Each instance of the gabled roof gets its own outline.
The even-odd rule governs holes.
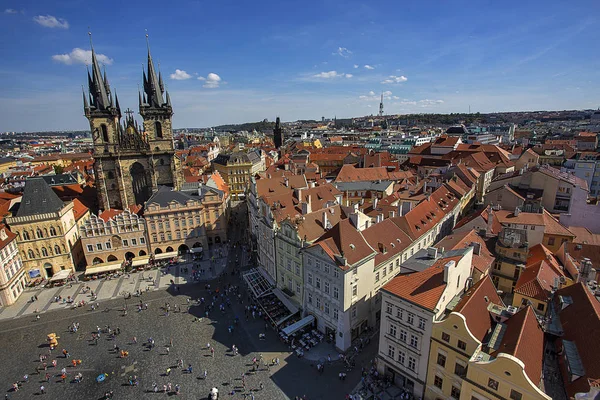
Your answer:
[[[179,191],[172,190],[172,188],[164,186],[161,186],[157,192],[152,195],[146,204],[148,206],[152,204],[156,204],[162,207],[167,207],[172,201],[177,202],[180,204],[185,205],[188,201],[193,200],[197,201],[198,199]]]
[[[369,244],[377,253],[375,259],[375,266],[394,258],[413,243],[410,237],[388,218],[382,221],[372,225],[363,231],[363,235]]]
[[[538,387],[540,383],[541,379],[544,356],[544,333],[537,320],[535,313],[531,307],[529,306],[523,308],[505,322],[506,328],[505,332],[498,349],[493,355],[497,357],[501,353],[509,354],[517,358],[523,362],[525,366],[525,372],[531,381]]]
[[[329,230],[314,243],[311,247],[316,246],[322,248],[331,259],[339,264],[337,257],[345,257],[347,261],[348,265],[353,265],[368,257],[376,254],[375,250],[371,248],[363,236],[361,232],[356,229],[352,224],[349,219],[343,219]]]
[[[478,340],[482,342],[487,333],[493,327],[494,322],[488,308],[490,302],[499,306],[504,307],[504,303],[498,295],[497,290],[488,274],[466,292],[452,311],[462,314],[465,318],[469,330]]]
[[[563,357],[559,357],[563,380],[567,394],[571,398],[577,393],[589,391],[590,387],[589,381],[595,381],[600,379],[600,364],[597,359],[600,352],[600,342],[597,338],[600,331],[600,303],[583,283],[576,284],[561,288],[555,294],[554,306],[558,313],[558,317],[562,326],[563,334],[561,339],[573,342],[577,348],[579,357],[585,371],[585,375],[571,382]],[[561,304],[561,299],[570,299],[569,304]]]
[[[77,199],[73,199],[73,211],[76,222],[77,221],[85,215],[89,210],[82,202]]]
[[[554,281],[564,275],[560,274],[544,260],[542,260],[534,264],[527,266],[521,273],[514,288],[514,292],[540,301],[546,302],[549,298],[554,285]]]
[[[56,212],[63,208],[64,203],[48,185],[43,178],[31,178],[26,181],[21,203],[16,215],[18,217],[28,216]]]
[[[382,288],[382,290],[428,310],[434,311],[442,296],[447,285],[444,281],[444,265],[451,261],[458,263],[464,255],[448,257],[438,259],[432,266],[422,271],[397,276]]]
[[[487,247],[486,242],[473,229],[469,231],[459,232],[453,232],[434,245],[438,249],[452,250],[470,247],[475,247],[478,243],[479,247],[479,256],[474,251],[472,263],[472,266],[480,272],[484,272],[488,270],[494,261],[494,257]]]
[[[339,205],[336,205],[331,207],[320,209],[307,214],[303,215],[301,221],[297,224],[299,237],[304,240],[311,242],[319,238],[329,229],[337,224],[340,220],[348,218]],[[325,213],[328,222],[327,226],[323,226],[324,216]]]
[[[347,165],[342,166],[334,182],[352,182],[367,181],[388,180],[389,176],[386,167],[357,168],[350,164],[345,164]]]
[[[499,210],[494,212],[501,224],[521,224],[528,225],[545,226],[544,233],[557,235],[574,237],[575,235],[567,228],[562,225],[545,210],[543,213],[534,213],[520,212],[516,216],[513,211],[505,210]]]

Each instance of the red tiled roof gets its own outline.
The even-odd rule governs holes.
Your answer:
[[[462,232],[453,232],[434,245],[436,248],[448,250],[461,249],[469,247],[474,247],[475,244],[479,244],[480,250],[479,255],[473,254],[472,266],[481,272],[485,272],[490,268],[495,259],[491,252],[489,250],[485,241],[473,230]]]
[[[469,331],[480,341],[482,342],[488,331],[492,328],[494,323],[487,307],[489,302],[503,307],[504,304],[498,295],[497,290],[490,277],[486,276],[473,286],[463,295],[458,303],[452,311],[462,314],[465,318]]]
[[[523,362],[525,366],[525,372],[531,381],[538,387],[541,380],[542,370],[544,355],[544,333],[537,320],[535,313],[531,307],[528,306],[523,308],[505,322],[506,330],[499,347],[493,356],[497,356],[501,353],[509,354],[517,358]]]
[[[376,254],[375,250],[371,248],[361,233],[352,224],[349,219],[344,219],[335,225],[316,241],[313,245],[321,247],[329,256],[332,260],[339,263],[336,256],[341,257],[342,256],[346,258],[348,265],[353,265],[366,258]]]
[[[89,210],[80,200],[74,198],[73,203],[73,211],[76,222],[78,220],[86,214]]]
[[[375,266],[379,265],[384,262],[395,257],[413,243],[409,236],[389,219],[384,219],[384,220],[371,226],[363,231],[363,235],[369,244],[377,253],[375,259]]]
[[[527,266],[521,273],[514,288],[514,292],[540,301],[546,302],[550,296],[554,283],[555,278],[559,278],[561,275],[544,260],[542,260],[534,264]]]
[[[3,240],[3,239],[0,238],[0,250],[2,249],[16,238],[15,234],[11,232],[7,226],[1,223],[0,224],[0,230],[4,230],[6,234],[7,238]]]
[[[424,270],[410,274],[400,275],[394,278],[381,289],[387,292],[429,310],[434,311],[447,285],[444,281],[444,265],[451,261],[459,262],[463,255],[451,257],[441,258],[430,267]]]
[[[359,168],[356,168],[352,165],[349,164],[342,166],[334,182],[350,182],[365,181],[388,180],[389,178],[387,170],[385,167]]]
[[[589,381],[597,381],[600,377],[600,364],[597,359],[600,352],[600,340],[596,340],[600,330],[600,303],[583,283],[576,284],[561,288],[556,292],[554,297],[555,301],[554,305],[558,313],[563,332],[562,338],[557,339],[558,351],[562,349],[562,340],[572,341],[576,346],[586,375],[571,382],[563,357],[558,357],[565,387],[569,397],[573,398],[576,393],[588,393],[590,386]],[[560,298],[570,297],[572,304],[562,308]]]

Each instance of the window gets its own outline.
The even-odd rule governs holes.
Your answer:
[[[57,245],[55,245],[54,248],[54,252],[56,255],[60,255],[61,253],[60,247]]]
[[[460,399],[460,388],[457,388],[459,387],[453,385],[451,391],[451,397],[457,400]]]
[[[295,271],[296,275],[300,276],[300,264],[297,262],[295,262]]]
[[[466,376],[466,372],[467,370],[466,366],[457,362],[455,365],[454,372],[457,375],[461,377],[462,377]]]
[[[337,299],[339,298],[339,291],[338,287],[333,287],[333,296],[336,300]]]
[[[155,133],[157,138],[162,138],[163,136],[162,127],[160,122],[158,121],[156,121],[155,124]]]
[[[102,250],[102,245],[101,243],[97,243],[96,245],[96,249],[100,251]]]
[[[400,339],[404,342],[408,341],[407,340],[407,332],[405,330],[401,329],[400,332]]]
[[[327,315],[329,315],[330,311],[330,306],[328,302],[325,302],[324,305],[324,310]]]
[[[443,341],[448,342],[450,341],[450,335],[444,332],[442,332],[442,336],[441,336]]]
[[[313,283],[313,277],[311,273],[308,273],[308,282],[311,286]]]
[[[513,389],[511,389],[510,394],[510,396],[509,396],[511,400],[522,400],[522,394],[519,392]]]
[[[123,239],[123,245],[124,247],[128,247],[129,245],[129,243],[127,239]]]
[[[407,320],[408,324],[412,325],[414,322],[414,314],[410,313],[408,313]]]
[[[388,356],[393,359],[395,358],[395,348],[393,346],[389,345],[388,348]]]
[[[352,318],[356,318],[357,314],[357,309],[355,305],[352,309],[351,314]]]
[[[326,294],[330,294],[330,286],[329,282],[325,281],[324,284],[324,290]]]
[[[375,282],[379,282],[380,278],[380,275],[378,271],[375,275]]]
[[[498,381],[493,380],[495,379],[489,378],[488,381],[488,387],[495,390],[498,390],[498,385],[499,385]]]
[[[405,353],[401,351],[400,351],[398,355],[398,362],[402,365],[404,365],[405,361]]]
[[[308,295],[308,303],[311,304],[312,304],[312,295],[310,292]]]
[[[396,259],[396,267],[399,267],[400,262],[400,258]]]
[[[548,245],[551,246],[555,244],[555,238],[553,237],[549,237],[548,240]]]
[[[339,273],[337,269],[334,269],[334,277],[337,278],[339,277]]]
[[[46,248],[44,246],[43,248],[42,246],[41,251],[43,257],[47,257],[48,256],[48,252]]]
[[[56,231],[54,227],[52,226],[49,231],[50,232],[50,236],[56,236]]]
[[[389,333],[392,337],[396,337],[397,329],[395,325],[391,324],[390,325]]]
[[[444,380],[440,377],[436,375],[434,378],[434,386],[435,386],[440,389],[442,389],[443,381]]]
[[[397,318],[401,320],[403,320],[403,309],[399,308],[397,310]]]
[[[537,308],[538,310],[543,312],[545,308],[545,304],[543,303],[539,303],[537,306]]]
[[[458,340],[458,343],[457,344],[459,349],[465,351],[466,349],[466,342],[462,341],[463,340]]]
[[[301,289],[301,287],[299,283],[296,283],[296,293],[300,293]]]
[[[353,285],[355,286],[352,286],[352,296],[357,296],[357,285]]]
[[[316,288],[319,289],[321,288],[321,281],[319,277],[316,277]]]
[[[424,330],[425,328],[426,320],[422,318],[419,318],[419,326],[418,324],[419,329]]]
[[[386,313],[388,314],[392,314],[393,310],[393,308],[392,304],[388,303],[386,303]]]
[[[316,304],[317,308],[320,308],[321,304],[320,297],[317,296],[316,299]]]
[[[336,321],[338,318],[338,310],[339,309],[335,308],[333,310],[333,317]]]
[[[443,367],[445,367],[446,363],[446,355],[439,353],[438,352],[437,359],[437,364]]]
[[[418,337],[414,335],[411,335],[411,339],[410,344],[411,346],[417,348],[418,346]]]
[[[137,246],[137,239],[133,238],[132,240],[131,238],[131,242],[132,246]]]
[[[112,244],[110,242],[106,242],[105,244],[105,248],[107,249],[111,249],[112,248]]]
[[[43,236],[42,231],[38,228],[36,232],[36,234],[37,238],[43,238]]]
[[[30,240],[30,237],[28,232],[27,231],[23,231],[23,240]]]
[[[330,272],[330,266],[328,264],[324,264],[324,270],[325,274],[329,274]]]
[[[93,245],[89,244],[88,243],[87,248],[88,252],[93,252],[94,250]]]
[[[35,257],[33,250],[29,249],[31,250],[28,250],[28,258],[30,259],[34,259]],[[91,245],[88,245],[88,247],[91,247]],[[93,247],[92,248],[93,250]]]

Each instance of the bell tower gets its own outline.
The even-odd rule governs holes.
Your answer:
[[[143,74],[143,93],[139,93],[139,112],[143,119],[144,132],[147,136],[151,154],[154,174],[154,186],[166,185],[179,189],[183,183],[181,173],[181,165],[175,154],[172,127],[172,119],[173,111],[169,94],[164,85],[161,72],[156,70],[151,53],[147,34],[146,33],[147,47],[147,67]]]

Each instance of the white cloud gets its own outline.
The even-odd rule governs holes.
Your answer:
[[[420,100],[418,103],[420,107],[428,107],[442,104],[445,102],[443,100],[439,100],[423,99],[424,100]]]
[[[323,72],[316,74],[312,75],[313,78],[326,79],[338,78],[339,77],[344,76],[344,74],[343,73],[339,73],[336,71],[329,71],[327,72]]]
[[[359,68],[359,65],[358,64],[354,64],[353,68],[354,66],[354,70],[355,69]]]
[[[18,12],[18,11],[14,9],[8,8],[9,9],[5,9],[4,13],[7,14],[17,14]]]
[[[204,77],[198,77],[198,80],[204,81],[205,82],[203,86],[203,87],[208,88],[218,88],[222,82],[222,80],[220,76],[215,73],[209,73],[206,78]]]
[[[375,96],[375,92],[373,91],[371,91],[367,94],[370,96]]]
[[[342,57],[347,58],[352,54],[352,51],[344,47],[338,47],[337,51],[334,52],[333,55],[338,55]]]
[[[65,19],[59,18],[49,15],[44,16],[42,15],[38,15],[33,18],[34,21],[40,25],[49,28],[56,28],[69,29],[69,23]]]
[[[406,76],[398,76],[392,75],[390,76],[381,82],[383,84],[387,84],[402,83],[407,81],[408,80]]]
[[[91,64],[92,56],[91,50],[86,50],[79,48],[74,48],[70,53],[66,54],[61,54],[53,55],[52,58],[55,61],[65,64],[69,65],[76,64]],[[96,54],[96,57],[99,62],[107,65],[111,65],[114,60],[103,54]]]
[[[379,101],[381,97],[380,98],[381,94],[383,94],[384,100],[389,100],[394,98],[392,97],[398,97],[396,96],[392,96],[392,92],[390,91],[385,91],[380,94],[376,94],[374,91],[370,91],[367,95],[363,95],[359,96],[359,99],[363,100],[372,101]]]
[[[176,69],[175,72],[176,73],[170,74],[170,78],[174,80],[186,80],[191,78],[191,75],[186,72],[187,71]]]
[[[348,78],[352,78],[353,76],[353,74],[345,74],[345,77]]]
[[[373,70],[376,68],[370,65],[364,65],[364,68],[368,70]]]

